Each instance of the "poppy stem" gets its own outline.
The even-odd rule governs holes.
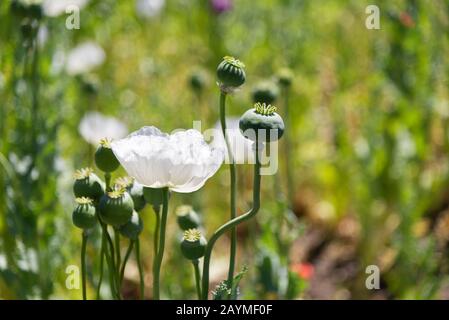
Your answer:
[[[230,174],[230,186],[231,190],[230,195],[230,221],[236,217],[236,194],[237,190],[236,183],[236,167],[229,138],[226,132],[227,131],[226,120],[226,93],[221,92],[220,97],[220,119],[222,131],[226,144],[228,155]],[[236,227],[231,228],[231,236],[229,266],[227,282],[230,288],[232,286],[234,275],[236,254],[237,246],[237,242]]]
[[[199,261],[197,258],[196,260],[192,260],[193,268],[194,266],[195,278],[196,287],[198,298],[199,299],[201,299],[201,283],[200,285],[201,280],[201,276],[199,266]]]
[[[231,220],[224,224],[216,230],[210,239],[207,245],[203,263],[202,291],[202,299],[207,301],[209,290],[209,273],[210,261],[213,248],[215,243],[224,233],[256,215],[259,210],[260,206],[260,184],[261,180],[260,169],[261,166],[259,158],[259,144],[257,140],[255,143],[256,162],[254,166],[253,198],[253,206],[251,210],[246,213],[235,218]]]
[[[145,286],[144,281],[144,276],[142,262],[140,256],[140,241],[138,237],[135,241],[136,248],[135,251],[136,257],[136,261],[138,266],[140,285],[140,299],[143,300],[144,300],[144,290]]]
[[[82,296],[83,300],[87,300],[86,287],[86,250],[88,235],[86,231],[83,231],[82,235],[82,239],[81,258],[81,265],[82,285]]]
[[[104,267],[105,249],[105,240],[103,234],[102,236],[101,242],[100,257],[100,272],[99,281],[97,287],[97,300],[100,300],[101,296],[101,288],[103,277],[104,271]]]
[[[130,242],[126,253],[120,270],[120,279],[119,277],[120,287],[121,287],[124,278],[124,274],[126,266],[126,265],[131,254],[134,246],[134,240],[130,240]]]
[[[163,258],[165,245],[165,240],[166,226],[168,211],[168,202],[169,192],[167,187],[162,189],[163,193],[163,204],[159,232],[158,251],[155,260],[153,264],[153,300],[160,300],[160,270]]]

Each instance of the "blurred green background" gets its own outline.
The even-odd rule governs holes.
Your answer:
[[[136,10],[136,1],[80,0],[80,30],[67,30],[65,10],[50,14],[51,1],[45,1],[46,14],[32,23],[14,13],[9,0],[0,4],[0,299],[80,298],[80,290],[66,289],[66,266],[78,265],[81,233],[71,224],[73,174],[76,168],[92,166],[93,148],[81,136],[77,127],[85,113],[94,110],[121,120],[131,132],[145,125],[154,125],[164,131],[192,127],[194,120],[201,120],[203,129],[213,127],[218,119],[218,91],[214,71],[224,55],[234,55],[246,64],[247,83],[228,100],[229,115],[238,117],[252,105],[251,89],[262,80],[274,80],[278,69],[289,67],[295,73],[290,95],[290,121],[292,177],[294,184],[292,205],[286,199],[286,173],[281,141],[280,171],[276,177],[263,177],[262,209],[256,220],[239,227],[239,247],[238,268],[249,266],[240,286],[241,298],[370,299],[410,299],[449,298],[448,267],[449,216],[449,85],[449,4],[448,0],[339,1],[263,0],[259,1],[153,0],[151,10]],[[202,214],[208,234],[228,219],[228,170],[226,165],[194,195],[172,194],[171,213],[180,204],[192,204]],[[178,246],[179,234],[173,214],[169,218],[168,250],[164,261],[162,289],[164,298],[195,298],[195,291],[191,265],[181,258]],[[96,67],[74,74],[66,65],[72,49],[89,41],[101,48]],[[151,283],[153,215],[149,207],[142,214],[146,226],[141,243],[148,287]],[[211,279],[215,284],[226,277],[229,242],[224,237],[214,250]],[[240,165],[238,211],[244,212],[251,205],[251,166]],[[89,245],[89,294],[94,291],[98,275],[98,237]],[[382,273],[379,291],[365,288],[366,266],[377,265]],[[126,274],[125,298],[136,298],[138,276],[132,260]],[[380,31],[365,28],[366,7],[372,3],[380,8]],[[198,92],[190,86],[191,75],[201,73],[204,78],[204,88]],[[275,105],[283,116],[281,96]],[[93,59],[91,54],[80,59]]]

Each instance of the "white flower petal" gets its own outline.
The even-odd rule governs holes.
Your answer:
[[[76,47],[69,52],[67,57],[65,69],[69,75],[76,75],[86,73],[101,65],[105,61],[106,55],[104,51],[99,45],[94,42],[89,41],[81,44]]]
[[[114,118],[109,116],[106,116],[98,112],[88,112],[81,120],[79,126],[79,131],[82,137],[88,142],[96,146],[98,145],[101,139],[106,138],[111,140],[120,139],[126,136],[128,130],[125,124]]]

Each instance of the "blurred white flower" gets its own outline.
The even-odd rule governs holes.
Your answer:
[[[227,129],[227,133],[231,147],[231,150],[236,164],[250,164],[255,162],[254,152],[253,147],[253,142],[243,136],[239,128],[239,118],[235,117],[227,117],[226,120]],[[225,141],[222,133],[221,126],[220,122],[218,120],[213,129],[218,131],[218,134],[215,134],[213,139],[212,146],[222,149],[225,154],[226,159],[226,163],[229,163],[229,159]]]
[[[65,65],[67,73],[71,75],[75,75],[85,73],[90,71],[96,67],[100,66],[104,61],[106,56],[104,51],[99,45],[94,42],[89,41],[81,44],[76,47],[69,52],[66,61],[66,65]]]
[[[136,3],[136,9],[137,15],[142,17],[145,18],[150,18],[159,15],[165,4],[165,0],[137,0]]]
[[[79,127],[79,132],[84,139],[88,142],[94,145],[98,145],[101,139],[106,138],[113,140],[116,139],[120,139],[126,136],[128,132],[127,126],[115,118],[108,116],[106,116],[98,112],[89,112],[84,116],[80,122]]]
[[[147,187],[156,188],[168,187],[173,191],[183,193],[189,193],[200,189],[211,176],[216,173],[223,161],[224,156],[222,150],[211,147],[205,141],[203,136],[199,131],[191,129],[174,133],[169,135],[152,126],[146,126],[125,138],[111,142],[112,149],[117,158],[128,174],[138,182]]]
[[[89,0],[44,0],[43,5],[43,10],[45,15],[51,17],[55,17],[66,13],[66,9],[70,6],[75,6],[81,9],[86,6]]]

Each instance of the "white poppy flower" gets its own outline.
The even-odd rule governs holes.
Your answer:
[[[235,117],[226,117],[227,132],[235,164],[251,164],[255,163],[255,160],[253,146],[253,142],[243,136],[239,128],[239,118]],[[218,121],[213,128],[219,133],[214,135],[214,139],[212,145],[217,148],[224,150],[226,158],[226,163],[229,163],[229,159],[225,140],[222,131],[220,122]]]
[[[84,139],[88,142],[94,145],[98,145],[101,139],[106,138],[112,140],[116,139],[120,139],[126,136],[128,132],[127,126],[115,118],[108,116],[106,116],[98,112],[88,112],[82,119],[79,125],[79,132]]]
[[[89,41],[79,45],[73,49],[69,52],[66,61],[66,69],[67,73],[71,75],[75,75],[84,73],[88,72],[97,67],[101,65],[104,61],[106,56],[104,51],[99,45],[94,42]]]
[[[81,10],[88,2],[88,0],[44,0],[43,5],[43,10],[45,15],[51,17],[55,17],[66,13],[66,9],[72,7],[70,6],[74,6]]]
[[[138,15],[144,18],[149,18],[157,16],[161,11],[163,8],[165,4],[165,0],[137,0],[136,3],[136,9],[137,15]]]
[[[173,191],[183,193],[189,193],[200,189],[211,176],[216,173],[223,161],[224,156],[222,150],[213,148],[206,143],[201,133],[193,129],[182,131],[178,131],[170,135],[162,132],[154,126],[146,126],[123,139],[114,141],[111,144],[114,154],[130,176],[146,187],[155,188],[169,187]]]

